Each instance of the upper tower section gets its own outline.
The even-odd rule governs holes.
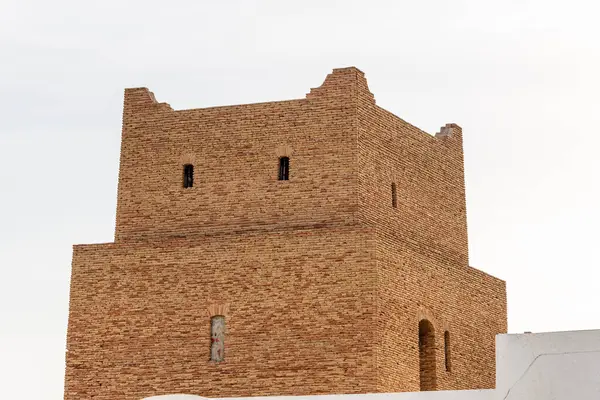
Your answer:
[[[455,124],[447,124],[434,136],[426,133],[376,105],[362,71],[352,67],[332,70],[320,87],[311,89],[304,99],[254,104],[174,111],[167,103],[159,103],[147,88],[125,89],[116,230],[115,240],[145,240],[266,229],[291,229],[354,224],[369,226],[390,240],[401,240],[430,255],[442,254],[461,264],[468,265],[462,138],[461,128]]]
[[[303,99],[265,103],[184,110],[173,110],[167,103],[159,103],[147,88],[125,89],[115,241],[179,237],[249,230],[306,228],[354,223],[358,206],[356,158],[357,140],[357,93],[366,83],[361,72],[354,68],[335,69],[320,87],[313,90]]]
[[[468,266],[468,250],[462,134],[462,128],[455,123],[445,124],[434,136],[425,132],[378,106],[369,98],[365,96],[358,100],[357,110],[358,130],[359,212],[361,222],[375,227],[381,241],[391,244],[400,241],[424,255],[464,266]]]

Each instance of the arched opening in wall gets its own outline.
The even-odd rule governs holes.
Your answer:
[[[419,356],[420,378],[420,391],[427,391],[436,390],[436,365],[435,342],[435,333],[434,328],[430,321],[424,319],[419,322]]]

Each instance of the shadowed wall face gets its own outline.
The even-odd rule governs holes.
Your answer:
[[[355,81],[358,145],[358,192],[359,204],[357,216],[360,224],[372,227],[375,233],[377,254],[377,291],[378,305],[376,335],[378,339],[377,368],[378,392],[418,391],[421,385],[419,361],[419,321],[426,318],[437,332],[449,331],[453,338],[453,371],[444,369],[443,334],[435,335],[434,354],[436,368],[432,370],[438,390],[489,388],[494,386],[495,367],[494,338],[496,334],[506,332],[506,294],[504,282],[469,266],[462,137],[462,128],[454,123],[445,123],[435,135],[431,135],[377,106],[363,75],[357,72]],[[475,315],[482,319],[476,324],[468,322]]]

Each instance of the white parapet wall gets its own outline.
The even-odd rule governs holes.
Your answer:
[[[484,390],[449,391],[340,395],[297,396],[282,396],[222,399],[226,400],[551,400],[600,400],[600,330],[543,333],[511,334],[497,335],[496,340],[496,389]],[[199,396],[176,394],[151,397],[143,400],[192,400],[203,399]]]
[[[494,400],[494,390],[468,390],[466,391],[442,391],[420,392],[387,393],[369,394],[333,395],[305,396],[290,396],[264,397],[252,398],[252,400]],[[241,400],[231,398],[229,400]]]
[[[172,394],[170,395],[165,395],[155,396],[144,399],[142,400],[190,400],[207,399],[204,397],[194,395],[178,394]]]
[[[590,330],[528,334],[506,334],[496,336],[496,400],[540,400],[553,399],[557,400],[592,399],[600,399],[600,330]]]
[[[421,392],[388,393],[370,394],[352,394],[330,395],[300,396],[278,396],[262,397],[240,398],[224,398],[219,400],[494,400],[494,390],[468,390],[466,391],[443,391]],[[196,400],[205,398],[198,396],[174,395],[158,396],[148,398],[143,400]]]
[[[194,395],[176,394],[172,394],[170,395],[165,395],[155,396],[144,399],[142,400],[190,400],[207,399],[207,398],[199,396]]]

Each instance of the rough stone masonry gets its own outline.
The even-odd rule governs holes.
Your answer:
[[[495,374],[494,339],[507,330],[505,282],[469,267],[461,127],[448,123],[433,137],[376,105],[363,73],[354,67],[334,69],[321,86],[298,100],[174,111],[167,103],[158,103],[147,88],[125,89],[115,243],[74,245],[66,361],[65,400],[137,400],[154,395],[182,393],[213,397],[384,392],[493,388]],[[288,174],[280,180],[282,164]]]

